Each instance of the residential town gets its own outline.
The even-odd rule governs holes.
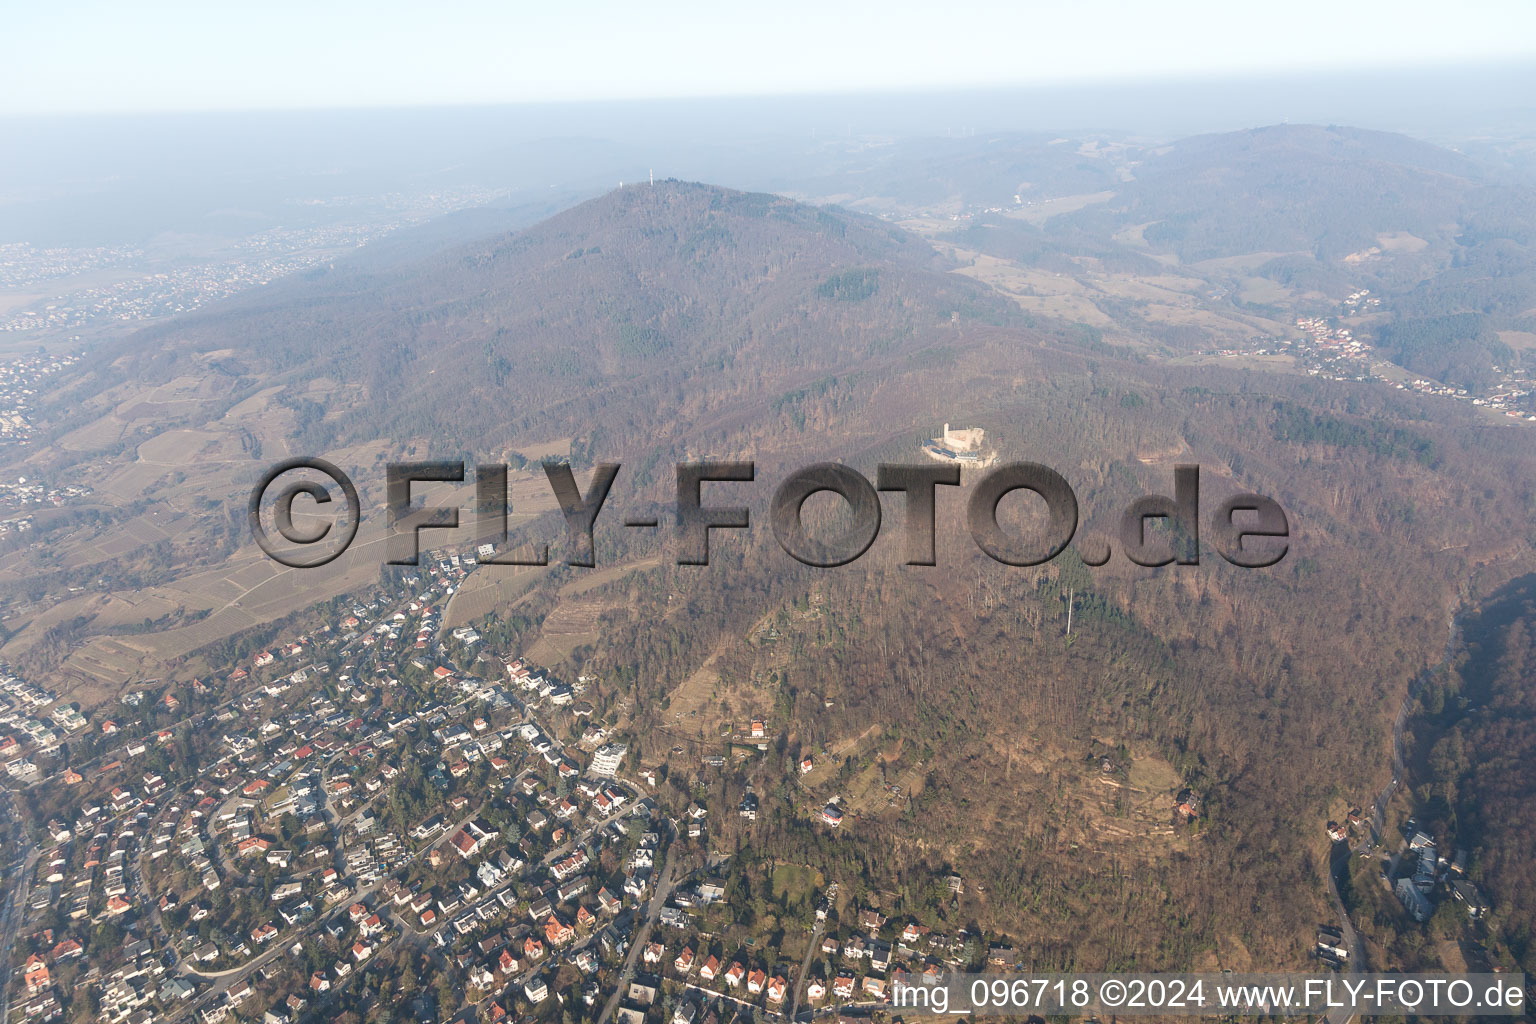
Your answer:
[[[962,930],[943,934],[913,919],[886,919],[878,897],[789,864],[772,867],[765,890],[740,856],[715,846],[720,822],[755,820],[757,796],[717,803],[705,778],[725,768],[725,757],[702,757],[694,780],[671,779],[665,765],[641,766],[587,676],[567,681],[511,652],[496,651],[474,627],[443,628],[445,601],[476,567],[475,554],[452,555],[356,601],[338,600],[315,629],[240,655],[222,676],[172,685],[144,679],[90,712],[10,673],[0,677],[0,744],[18,856],[2,941],[13,969],[3,1008],[6,1021],[294,1023],[313,1020],[692,1022],[783,1017],[881,1001],[895,980],[1012,961],[1013,952]],[[759,716],[739,729],[742,742],[763,757],[770,724]],[[815,827],[832,830],[844,823],[836,801],[821,808]],[[965,888],[954,876],[942,883],[954,900]]]
[[[1343,325],[1340,320],[1367,311],[1378,312],[1379,299],[1368,298],[1369,289],[1351,294],[1341,306],[1341,316],[1297,316],[1293,322],[1298,334],[1290,338],[1255,337],[1245,346],[1222,348],[1209,353],[1222,358],[1283,355],[1293,358],[1299,371],[1325,379],[1361,382],[1374,381],[1388,384],[1398,390],[1452,399],[1500,413],[1510,418],[1536,423],[1536,383],[1526,367],[1494,367],[1497,379],[1493,385],[1478,392],[1410,374],[1381,357],[1370,344],[1357,335],[1355,328]]]
[[[31,418],[40,390],[46,385],[47,379],[79,363],[82,357],[78,354],[49,355],[40,351],[34,354],[0,361],[0,443],[25,440],[33,437],[34,427]]]
[[[404,227],[456,210],[485,204],[497,198],[497,192],[478,188],[463,188],[408,195],[397,193],[316,200],[308,205],[358,211],[338,222],[307,227],[273,228],[234,239],[210,254],[203,245],[189,252],[148,250],[141,246],[41,247],[19,242],[0,243],[0,291],[41,297],[0,314],[0,333],[71,330],[96,322],[119,325],[184,312],[292,274],[328,264],[337,257]]]

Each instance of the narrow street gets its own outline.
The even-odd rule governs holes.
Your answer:
[[[812,933],[804,956],[792,986],[791,1006],[789,1016],[791,1020],[795,1018],[803,991],[807,973],[820,943],[825,929],[825,919],[818,919]]]
[[[658,880],[656,891],[646,906],[643,920],[635,932],[632,944],[617,982],[598,1019],[598,1024],[606,1024],[626,992],[632,978],[636,960],[649,939],[649,935],[655,920],[671,895],[677,883],[675,879],[676,830],[673,825],[672,841],[669,845],[667,857]]]

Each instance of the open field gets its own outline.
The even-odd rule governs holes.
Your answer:
[[[599,636],[597,628],[602,613],[617,605],[594,600],[560,601],[543,622],[539,638],[526,654],[535,664],[554,665],[566,662],[576,648],[597,643]]]
[[[516,449],[518,453],[530,462],[536,462],[548,458],[569,458],[572,437],[565,437]],[[538,474],[541,479],[543,474]]]
[[[1034,224],[1039,224],[1059,215],[1075,212],[1090,206],[1104,203],[1109,201],[1117,194],[1111,190],[1092,193],[1059,197],[1036,202],[1007,212],[1007,216]]]
[[[25,291],[0,290],[0,313],[9,313],[32,309],[47,298],[47,293],[33,290]]]
[[[916,763],[892,770],[902,757],[904,742],[897,740],[874,756],[866,767],[850,781],[847,787],[845,806],[850,810],[863,815],[876,814],[885,809],[902,807],[913,797],[920,794],[926,775],[923,764]]]
[[[1113,320],[1094,305],[1087,289],[1079,280],[1059,274],[1022,268],[1010,261],[957,247],[938,246],[965,264],[953,272],[980,281],[1007,296],[1028,311],[1103,327],[1113,326]]]
[[[321,569],[295,570],[269,560],[250,544],[222,564],[199,569],[143,591],[119,590],[68,598],[41,612],[6,623],[13,634],[0,649],[0,657],[12,658],[41,640],[49,629],[65,621],[82,620],[87,633],[98,633],[69,653],[52,683],[87,706],[109,698],[130,682],[167,673],[166,664],[240,631],[282,618],[315,602],[355,590],[376,579],[385,555],[385,540],[379,516],[360,527],[358,539],[344,555]],[[153,518],[131,521],[94,545],[83,545],[70,553],[71,558],[107,557],[114,551],[156,541]],[[154,632],[123,632],[131,626],[177,614],[207,614],[193,622]]]
[[[83,403],[97,417],[62,438],[63,449],[83,455],[96,491],[91,502],[102,515],[130,517],[97,525],[86,523],[52,537],[47,564],[79,573],[101,572],[107,588],[101,599],[65,596],[46,611],[15,601],[7,611],[9,635],[0,656],[16,659],[64,622],[83,637],[60,666],[54,683],[65,692],[79,688],[86,703],[107,698],[132,679],[165,674],[166,664],[221,639],[374,581],[385,558],[382,510],[385,460],[404,453],[379,441],[320,453],[352,475],[362,495],[365,510],[357,541],[342,558],[322,569],[295,571],[267,559],[244,534],[242,509],[247,489],[263,467],[291,454],[287,438],[293,427],[293,412],[277,400],[281,387],[267,387],[224,409],[235,381],[217,372],[198,376],[188,373],[156,386],[124,384],[109,388]],[[524,470],[511,478],[514,522],[557,506],[542,472]],[[37,552],[21,548],[0,559],[0,582],[24,583],[43,569]],[[306,395],[321,401],[339,386],[335,380],[316,378],[305,386]],[[213,556],[227,545],[219,533],[231,528],[241,531],[233,555]],[[153,633],[140,632],[146,619],[182,622]],[[231,353],[201,352],[193,360],[207,364]],[[472,503],[472,484],[448,498]],[[46,451],[28,457],[46,474]],[[195,659],[177,668],[182,674],[200,670]],[[159,584],[140,592],[145,578]],[[124,454],[113,450],[125,442],[132,446]]]
[[[656,555],[634,561],[598,569],[580,570],[575,579],[561,587],[559,593],[562,598],[576,597],[625,577],[632,573],[645,571],[660,566],[661,555]]]
[[[486,566],[472,573],[450,598],[443,616],[443,627],[450,630],[471,623],[492,613],[504,613],[515,605],[548,571],[548,567],[532,566]]]
[[[1063,823],[1055,839],[1064,848],[1078,844],[1098,849],[1108,843],[1139,858],[1156,859],[1175,849],[1185,849],[1193,840],[1187,832],[1181,832],[1173,825],[1174,800],[1183,783],[1170,764],[1151,754],[1135,754],[1128,764],[1113,772],[1104,772],[1099,765],[1055,749],[1046,738],[1020,736],[993,740],[1007,760],[1004,771],[976,780],[983,789],[998,787],[1009,791],[1051,793]],[[798,779],[802,787],[816,794],[816,802],[840,795],[848,812],[866,817],[899,812],[922,793],[932,766],[913,760],[903,741],[886,737],[876,725],[830,745],[826,755],[817,756],[814,769]],[[978,834],[1017,834],[1017,812],[1004,801],[981,801],[970,808]],[[860,765],[854,775],[836,791],[831,787],[844,760]]]
[[[1409,254],[1421,252],[1429,246],[1428,241],[1424,239],[1407,232],[1389,232],[1377,235],[1377,243],[1383,251],[1393,253],[1405,253]]]
[[[1293,290],[1268,278],[1256,277],[1248,277],[1243,280],[1238,297],[1245,302],[1260,304],[1276,304],[1291,301],[1296,297]]]
[[[1098,260],[1078,260],[1081,270],[1071,274],[1028,267],[1006,259],[937,241],[934,246],[962,265],[952,272],[973,278],[1002,293],[1026,311],[1110,330],[1120,326],[1104,309],[1128,305],[1136,314],[1152,324],[1198,328],[1214,337],[1237,343],[1257,335],[1275,337],[1289,330],[1286,324],[1233,309],[1224,303],[1213,308],[1202,294],[1210,285],[1194,277],[1171,273],[1147,274],[1107,273],[1099,269]],[[1251,301],[1270,300],[1285,290],[1264,279],[1246,278],[1241,285],[1255,296]],[[1207,263],[1222,263],[1239,272],[1247,268],[1248,257]]]
[[[671,727],[680,732],[706,741],[719,737],[721,724],[728,716],[719,712],[721,678],[715,667],[717,661],[725,652],[727,642],[723,641],[704,662],[668,695],[668,715],[672,720]]]
[[[1203,277],[1220,277],[1234,275],[1246,275],[1265,264],[1287,256],[1299,256],[1312,257],[1310,252],[1259,251],[1224,257],[1218,257],[1187,263],[1189,269]]]
[[[774,865],[772,876],[772,891],[775,899],[786,898],[790,903],[812,899],[818,891],[825,887],[825,879],[821,872],[809,866],[794,864],[785,862]]]

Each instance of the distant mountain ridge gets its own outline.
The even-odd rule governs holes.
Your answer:
[[[516,432],[569,437],[620,409],[635,436],[665,429],[681,408],[722,410],[733,401],[761,401],[871,359],[953,342],[952,326],[1023,325],[1032,321],[1000,293],[959,274],[928,242],[878,218],[767,195],[670,180],[621,188],[526,227],[414,257],[407,239],[146,331],[123,343],[125,372],[168,380],[190,353],[228,351],[216,366],[249,382],[335,380],[342,395],[298,415],[310,448],[402,432],[460,445],[467,423],[499,422],[514,408]],[[1086,256],[1108,271],[1154,274],[1172,256],[1183,264],[1259,253],[1269,261],[1233,275],[1254,274],[1314,296],[1369,285],[1402,318],[1466,312],[1486,316],[1489,330],[1523,328],[1536,304],[1536,207],[1463,155],[1399,135],[1332,126],[1278,125],[1139,148],[1036,137],[964,145],[962,161],[938,176],[920,154],[899,148],[870,158],[882,182],[915,176],[943,188],[1023,188],[1027,176],[1050,182],[1051,190],[1098,189],[1107,197],[1059,214],[1020,217],[1007,208],[963,222],[949,242],[1069,277]],[[497,214],[502,224],[528,218],[530,211]]]
[[[675,415],[678,401],[760,394],[769,381],[792,383],[863,363],[873,356],[931,345],[956,320],[1004,322],[1018,315],[1004,299],[974,281],[950,274],[931,246],[900,229],[862,215],[812,207],[774,196],[670,181],[616,190],[527,228],[435,254],[420,262],[342,265],[143,333],[129,345],[136,373],[172,373],[185,352],[233,349],[233,359],[257,376],[305,380],[319,375],[345,382],[357,401],[327,413],[315,442],[406,432],[479,439],[486,423],[512,409],[521,428],[571,434],[598,406],[632,403],[637,429],[658,429]]]
[[[1194,137],[1155,151],[1136,168],[1135,179],[1110,206],[1134,222],[1152,221],[1143,237],[1155,247],[1169,248],[1188,261],[1259,251],[1308,251],[1332,259],[1371,246],[1382,232],[1408,232],[1428,239],[1452,233],[1466,199],[1484,180],[1482,170],[1471,160],[1450,151],[1398,135],[1351,128],[1279,125],[1240,132]]]

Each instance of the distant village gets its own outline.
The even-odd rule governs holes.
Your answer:
[[[78,354],[52,355],[38,353],[0,362],[0,443],[30,439],[35,430],[31,418],[37,397],[47,378],[79,363],[82,357]]]
[[[38,301],[0,315],[0,333],[72,330],[95,322],[128,323],[181,313],[289,275],[329,263],[341,254],[400,229],[455,210],[488,204],[498,198],[496,190],[459,187],[412,195],[393,193],[367,197],[345,196],[310,203],[318,207],[384,209],[382,217],[362,213],[346,222],[299,228],[273,228],[236,239],[213,255],[175,257],[134,246],[40,247],[18,242],[0,244],[0,290],[40,294]]]
[[[1422,377],[1405,378],[1404,372],[1382,373],[1377,367],[1383,361],[1370,344],[1355,335],[1354,328],[1338,324],[1341,317],[1351,317],[1370,312],[1380,312],[1380,299],[1370,295],[1369,288],[1350,293],[1340,305],[1339,317],[1299,316],[1293,321],[1298,334],[1289,340],[1255,336],[1248,345],[1217,349],[1210,354],[1225,357],[1288,355],[1295,359],[1298,367],[1310,375],[1332,380],[1375,381],[1390,384],[1394,389],[1453,399],[1497,411],[1513,419],[1536,423],[1536,412],[1530,400],[1536,389],[1529,371],[1522,368],[1494,367],[1499,379],[1495,385],[1480,394]]]

